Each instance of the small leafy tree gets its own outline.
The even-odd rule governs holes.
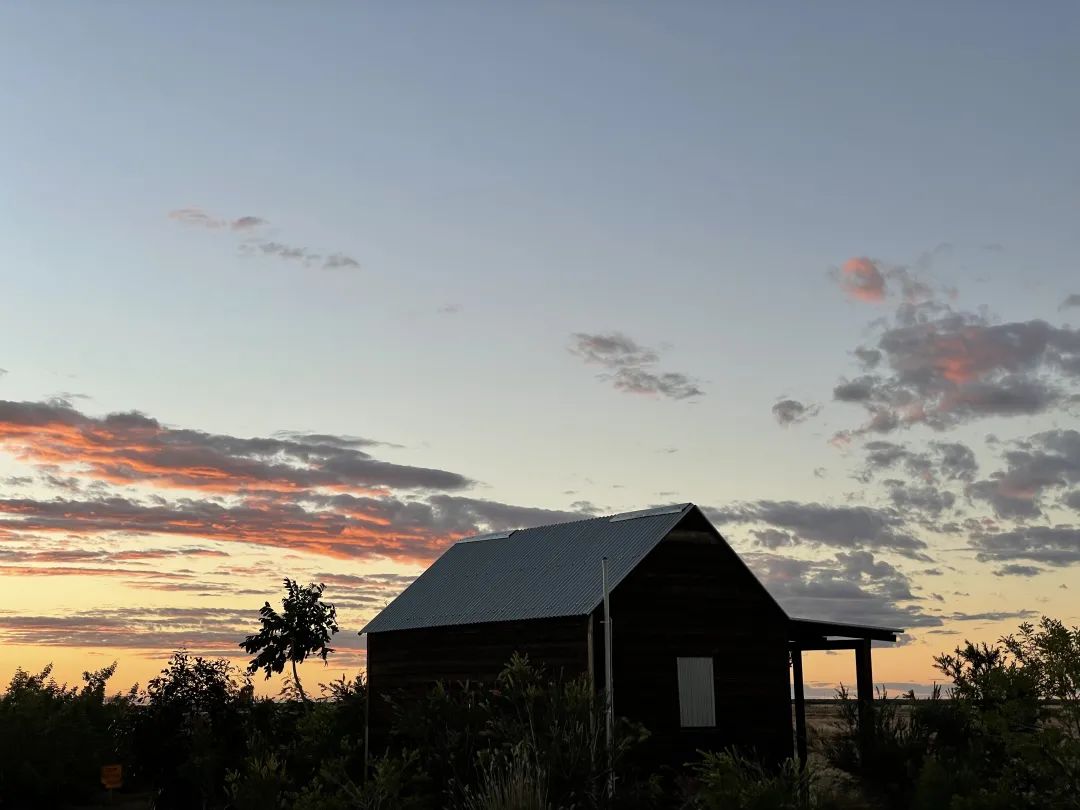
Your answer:
[[[134,752],[135,780],[150,784],[154,790],[154,807],[164,810],[219,806],[224,794],[225,774],[242,759],[247,730],[244,722],[250,706],[250,691],[238,670],[225,659],[207,659],[181,650],[174,653],[158,676],[150,680],[127,729],[130,749]]]
[[[255,656],[247,667],[250,674],[263,670],[267,679],[274,673],[282,673],[287,662],[291,664],[293,680],[302,700],[308,702],[297,672],[297,664],[303,662],[310,654],[317,653],[326,664],[328,655],[334,651],[328,642],[338,630],[335,605],[321,601],[325,585],[312,583],[301,587],[296,581],[285,578],[283,582],[286,593],[282,600],[282,612],[278,613],[267,601],[260,610],[261,630],[257,633],[246,637],[240,645],[247,653]]]

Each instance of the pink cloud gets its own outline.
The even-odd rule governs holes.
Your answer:
[[[847,294],[857,300],[869,302],[879,302],[884,300],[886,289],[886,280],[878,266],[873,260],[865,257],[853,257],[842,264],[840,281],[841,285]]]

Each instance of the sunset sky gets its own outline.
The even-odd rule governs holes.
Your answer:
[[[904,644],[875,654],[875,679],[894,690],[933,682],[932,655],[967,639],[990,640],[1043,613],[1080,623],[1080,48],[1080,6],[983,2],[943,4],[481,3],[303,4],[11,3],[0,11],[0,246],[0,681],[51,662],[62,680],[118,660],[117,688],[148,680],[175,647],[243,660],[236,645],[285,576],[323,582],[342,619],[330,665],[305,664],[306,678],[325,681],[364,667],[360,627],[457,537],[687,500],[699,504],[792,614],[905,627]],[[855,678],[852,656],[816,654],[806,672],[819,695]]]

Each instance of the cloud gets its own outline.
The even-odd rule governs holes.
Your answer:
[[[1038,433],[1026,439],[1015,442],[1003,454],[1006,465],[1005,469],[996,472],[987,479],[974,482],[967,489],[969,497],[987,502],[999,517],[1032,518],[1043,514],[1043,498],[1048,491],[1061,489],[1080,483],[1080,432],[1073,430],[1052,430]],[[1070,496],[1066,496],[1066,505],[1071,505]]]
[[[569,351],[589,363],[604,366],[610,373],[601,374],[599,378],[610,380],[615,388],[628,393],[656,395],[678,400],[688,399],[704,395],[696,380],[686,374],[675,372],[659,372],[652,369],[659,360],[659,354],[654,350],[640,345],[627,336],[617,332],[603,334],[572,333]]]
[[[903,444],[882,440],[871,440],[864,443],[862,448],[865,454],[865,467],[857,477],[864,482],[868,482],[879,472],[901,468],[916,481],[927,485],[942,481],[971,481],[979,470],[974,452],[966,445],[960,442],[931,441],[925,451],[913,451]]]
[[[170,211],[168,216],[181,224],[212,229],[230,229],[236,231],[242,231],[254,229],[266,224],[266,220],[256,216],[243,216],[233,220],[223,219],[214,217],[199,208],[184,208]]]
[[[483,532],[576,518],[581,514],[515,507],[496,502],[436,495],[428,502],[340,495],[324,496],[299,494],[287,499],[225,505],[206,500],[181,499],[150,503],[117,496],[91,500],[14,498],[0,499],[0,531],[41,536],[79,537],[103,540],[115,536],[168,536],[269,546],[340,558],[390,558],[410,562],[429,562],[456,538]],[[75,573],[94,574],[99,569],[89,569]]]
[[[783,555],[753,552],[743,555],[749,566],[786,611],[792,616],[830,621],[863,623],[904,629],[939,626],[943,623],[941,618],[926,611],[919,604],[920,600],[912,591],[910,579],[898,569],[867,551],[837,552],[831,560],[802,560]]]
[[[307,248],[291,246],[275,241],[254,241],[249,244],[264,255],[276,256],[286,260],[300,261],[305,264],[315,263],[322,258],[320,254],[310,252]]]
[[[858,347],[852,351],[855,356],[860,362],[865,369],[874,369],[880,362],[882,358],[882,354],[880,350],[862,347]]]
[[[790,533],[769,528],[771,529],[751,530],[751,534],[755,537],[754,545],[772,550],[783,547],[795,545],[796,540]]]
[[[978,561],[1007,563],[1020,561],[1061,567],[1080,563],[1080,528],[1066,525],[1020,527],[1006,531],[977,534],[970,539],[970,544],[976,551]]]
[[[919,423],[940,430],[983,417],[1039,414],[1071,403],[1068,388],[1080,380],[1080,330],[1053,326],[1041,320],[992,324],[984,316],[955,312],[937,303],[901,306],[895,319],[882,330],[876,349],[881,355],[880,371],[841,381],[833,390],[834,400],[862,405],[871,419],[858,431],[885,433]]]
[[[1080,307],[1080,294],[1069,294],[1062,302],[1059,307],[1059,310],[1075,307]]]
[[[1037,575],[1044,570],[1036,566],[1017,564],[1007,564],[994,571],[994,575],[999,577],[1008,576],[1015,576],[1032,577]]]
[[[603,365],[614,368],[652,364],[658,361],[659,357],[655,351],[641,346],[625,335],[616,332],[604,334],[573,333],[572,338],[571,352],[581,357],[587,362]]]
[[[1075,490],[1065,495],[1063,499],[1063,505],[1076,511],[1080,512],[1080,490]]]
[[[349,255],[341,253],[334,253],[327,256],[323,263],[324,269],[359,269],[361,266],[359,261]]]
[[[266,224],[266,220],[255,216],[243,216],[233,221],[230,226],[234,230],[247,230],[256,228]]]
[[[999,622],[1003,621],[1030,618],[1036,616],[1038,612],[1031,610],[1017,610],[1013,611],[990,611],[974,613],[956,612],[948,615],[948,618],[953,621],[988,622]]]
[[[706,514],[716,523],[763,524],[774,529],[789,533],[798,543],[847,549],[891,550],[910,556],[922,558],[926,543],[911,534],[901,513],[891,508],[878,509],[864,506],[831,506],[818,503],[761,500],[724,507],[703,507]]]
[[[472,482],[457,473],[380,461],[359,448],[376,444],[367,440],[304,435],[244,438],[162,426],[157,420],[137,412],[111,414],[100,418],[88,416],[62,402],[16,402],[0,400],[0,448],[32,464],[66,467],[72,475],[118,484],[141,484],[228,493],[244,489],[286,492],[318,487],[349,490],[394,489],[454,489],[468,487]]]
[[[326,270],[345,269],[361,269],[361,263],[351,255],[341,252],[333,252],[328,255],[272,239],[253,237],[240,244],[238,249],[241,254],[269,256],[300,263],[306,266],[320,266]],[[249,215],[230,220],[213,216],[198,208],[184,208],[171,211],[168,216],[181,224],[215,230],[225,230],[241,233],[255,232],[269,224],[264,218]]]
[[[220,550],[195,547],[181,547],[172,549],[160,548],[118,550],[74,548],[51,548],[39,549],[17,548],[0,548],[0,563],[64,563],[87,562],[110,565],[120,562],[155,560],[170,558],[184,558],[229,557],[228,553]]]
[[[783,399],[772,406],[772,413],[779,424],[786,426],[803,422],[817,414],[819,410],[819,406],[812,404],[805,404],[793,399]]]
[[[939,517],[945,512],[952,510],[956,502],[956,497],[953,493],[935,486],[912,486],[903,481],[890,480],[885,482],[888,489],[888,494],[894,506],[898,509],[904,511],[919,513],[928,517]]]
[[[660,395],[671,399],[680,400],[703,396],[704,392],[699,388],[694,379],[682,373],[674,372],[655,373],[639,368],[619,368],[612,377],[614,388],[630,393],[652,395]]]
[[[245,657],[237,643],[257,625],[259,610],[224,607],[123,607],[81,611],[61,616],[0,614],[0,640],[7,644],[34,646],[63,646],[105,649],[124,649],[143,650],[150,654],[160,654],[183,648],[205,651],[229,657]],[[358,651],[362,642],[351,633],[339,633],[333,640],[335,650]]]
[[[856,257],[848,260],[841,266],[840,283],[847,294],[854,299],[867,302],[880,302],[885,299],[886,283],[884,276],[876,262],[866,257]]]
[[[81,538],[107,543],[118,537],[179,537],[285,548],[340,558],[389,558],[411,562],[429,562],[454,540],[465,535],[580,518],[585,513],[524,507],[456,494],[474,483],[456,472],[384,462],[367,452],[383,444],[359,437],[295,432],[248,438],[164,426],[148,415],[133,412],[97,417],[86,415],[63,402],[0,402],[0,449],[45,472],[41,480],[67,497],[0,497],[0,537]],[[108,554],[60,554],[70,561],[109,563],[126,558],[114,549]],[[69,478],[90,483],[85,487],[60,486],[49,482]],[[24,564],[42,563],[46,560],[23,559]]]
[[[362,268],[360,262],[353,257],[343,253],[334,253],[326,255],[301,247],[272,240],[253,239],[241,245],[239,249],[242,254],[269,256],[299,263],[307,267],[320,267],[327,270],[354,269]]]

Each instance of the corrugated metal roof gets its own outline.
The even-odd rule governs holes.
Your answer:
[[[484,536],[458,541],[360,632],[365,633],[476,623],[586,615],[601,603],[601,560],[607,556],[610,587],[614,587],[694,508],[691,503]]]

